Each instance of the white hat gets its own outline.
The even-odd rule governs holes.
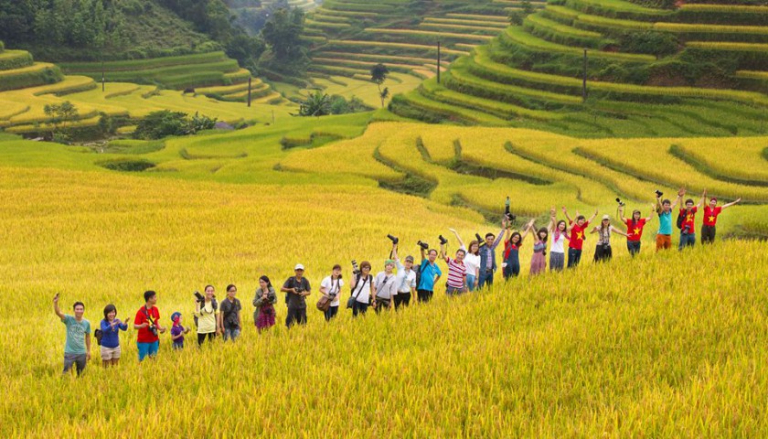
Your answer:
[[[603,215],[602,220],[610,220],[610,216],[608,214],[604,214],[606,215]]]
[[[303,271],[305,269],[303,265],[301,264],[296,264],[295,269],[294,267],[294,271],[301,270]]]

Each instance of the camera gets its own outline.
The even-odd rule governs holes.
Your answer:
[[[387,237],[392,241],[393,245],[397,245],[399,242],[399,238],[394,236],[390,234],[388,234]]]
[[[516,215],[515,215],[510,212],[510,207],[511,203],[509,197],[507,197],[505,203],[505,214],[504,214],[507,220],[511,222],[515,220],[516,219]]]
[[[621,199],[617,197],[616,200],[616,201],[621,207],[625,206],[625,204]]]
[[[475,237],[478,243],[478,244],[482,244],[484,241],[480,235],[479,233],[475,233]]]
[[[205,298],[199,291],[195,291],[194,293],[197,302],[203,303],[205,302]]]
[[[420,239],[417,243],[418,246],[422,248],[421,249],[425,250],[425,251],[429,249],[429,244],[421,241]]]
[[[663,192],[657,189],[656,191],[655,189],[655,194],[657,198],[661,198],[663,196]]]
[[[352,260],[351,262],[353,269],[353,275],[359,275],[360,273],[361,272],[357,263],[356,260]]]
[[[448,241],[447,239],[442,236],[444,235],[439,235],[439,240],[441,245],[444,245],[448,243]]]
[[[158,331],[157,327],[153,324],[150,324],[150,326],[148,328],[151,333],[156,336],[158,335]]]
[[[682,230],[682,234],[689,234],[690,230],[690,225],[688,224],[686,224]]]

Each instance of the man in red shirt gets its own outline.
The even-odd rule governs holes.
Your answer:
[[[717,218],[721,211],[738,203],[741,202],[741,198],[721,206],[717,206],[717,198],[713,197],[709,200],[709,205],[704,208],[704,215],[701,233],[701,240],[702,244],[713,243],[715,239]]]
[[[164,333],[167,329],[159,324],[160,315],[158,310],[155,305],[157,300],[156,292],[151,290],[144,293],[145,304],[137,312],[134,323],[134,329],[138,329],[137,345],[138,349],[139,363],[148,355],[151,359],[155,357],[158,351],[159,345],[159,340],[158,333]]]
[[[619,205],[619,218],[627,227],[627,247],[630,254],[633,258],[640,251],[642,234],[643,234],[644,226],[652,220],[656,205],[651,203],[651,215],[646,218],[641,218],[641,212],[638,210],[634,210],[633,213],[632,218],[630,219],[624,217],[624,205]]]
[[[584,216],[576,212],[577,218],[575,223],[569,216],[565,207],[562,208],[564,214],[569,222],[569,227],[568,231],[570,235],[568,255],[568,268],[575,268],[579,263],[581,258],[583,243],[585,236],[585,231],[598,214],[597,209],[593,216],[587,221]]]
[[[706,189],[705,189],[698,204],[695,207],[693,199],[687,199],[685,202],[685,207],[679,210],[678,225],[681,231],[681,234],[679,244],[679,250],[683,250],[687,246],[693,247],[695,244],[695,215],[704,203],[706,196]],[[685,196],[686,191],[682,189],[682,196]]]

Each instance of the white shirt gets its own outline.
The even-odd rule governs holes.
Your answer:
[[[473,276],[477,275],[481,262],[480,254],[476,255],[472,254],[466,251],[465,247],[461,247],[462,250],[465,250],[465,256],[463,260],[466,268],[466,274]]]
[[[375,278],[376,294],[377,297],[383,299],[392,299],[394,295],[398,293],[397,289],[396,274],[390,274],[388,275],[384,272],[379,272]]]
[[[564,233],[561,233],[558,240],[555,240],[555,235],[553,232],[551,236],[552,237],[551,252],[552,253],[564,253],[564,249],[565,235]]]
[[[410,293],[412,288],[416,288],[416,273],[414,269],[406,270],[405,266],[398,260],[396,262],[397,269],[397,273],[396,284],[398,285],[397,292],[402,293]]]
[[[372,275],[369,274],[367,282],[361,276],[352,292],[352,296],[356,297],[356,301],[362,303],[366,303],[366,304],[370,302],[371,288],[371,284],[374,280]]]
[[[339,298],[341,295],[341,289],[344,285],[344,281],[342,279],[338,279],[334,282],[331,276],[327,276],[321,283],[321,288],[324,288],[328,296],[335,296],[335,299],[331,303],[331,307],[339,306],[340,303]]]

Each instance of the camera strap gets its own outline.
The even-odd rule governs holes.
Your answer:
[[[367,282],[370,280],[371,276],[372,275],[368,275],[364,280],[362,284],[360,284],[360,286],[357,292],[357,294],[353,296],[356,299],[362,291],[362,290]],[[359,277],[358,279],[358,284],[359,282]]]

